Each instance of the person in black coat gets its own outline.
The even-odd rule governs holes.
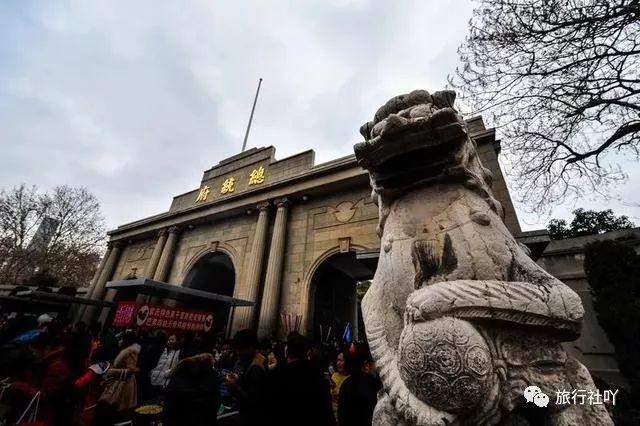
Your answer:
[[[344,355],[346,372],[350,376],[342,382],[338,398],[338,421],[340,426],[370,426],[372,423],[373,414],[377,401],[377,393],[382,388],[382,384],[378,376],[371,355],[362,351],[354,354],[345,351]]]
[[[268,424],[287,426],[292,425],[321,426],[335,426],[335,420],[332,409],[329,382],[315,366],[306,358],[307,349],[305,337],[293,331],[288,337],[285,351],[286,355],[286,364],[279,369],[275,371],[271,379],[272,387],[270,404],[271,414]]]
[[[266,358],[257,351],[257,336],[255,330],[247,329],[237,331],[234,337],[234,345],[237,356],[237,365],[233,369],[242,373],[229,372],[223,380],[237,404],[243,426],[256,426],[263,425],[266,417],[268,388],[266,387],[267,377],[265,365]]]
[[[220,397],[218,373],[213,368],[213,356],[209,353],[204,353],[181,360],[176,367],[165,391],[165,400],[163,414],[163,426],[213,426],[217,424],[217,415],[221,401]]]

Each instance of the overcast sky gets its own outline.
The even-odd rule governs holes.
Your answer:
[[[269,1],[62,1],[52,2],[13,0],[0,2],[0,188],[25,182],[45,189],[60,184],[85,185],[100,199],[109,228],[167,210],[173,196],[197,188],[204,170],[239,151],[259,76],[264,79],[248,146],[276,146],[278,159],[308,149],[315,149],[317,163],[352,153],[352,145],[359,140],[358,128],[389,97],[418,88],[434,91],[443,87],[457,64],[456,49],[465,36],[473,5],[464,0],[369,1],[365,0]],[[597,202],[583,199],[578,205],[598,209],[610,207],[640,223],[638,171],[628,162],[627,172],[636,174],[617,193],[625,201]],[[540,228],[547,218],[520,213],[520,221],[525,229]],[[554,216],[567,216],[573,204],[554,210]]]

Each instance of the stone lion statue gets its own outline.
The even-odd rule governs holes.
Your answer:
[[[587,369],[564,351],[562,343],[579,337],[583,312],[580,296],[536,264],[504,226],[502,205],[491,194],[491,172],[480,163],[474,141],[468,135],[465,122],[453,107],[455,91],[433,92],[418,90],[391,99],[376,112],[373,120],[359,129],[366,140],[353,147],[359,164],[369,171],[373,199],[379,208],[378,234],[382,240],[378,266],[372,285],[362,302],[367,337],[384,385],[374,415],[375,425],[525,425],[529,424],[570,425],[612,425],[603,405],[556,405],[556,391],[577,389],[596,390]],[[547,396],[546,407],[539,407],[526,400],[523,392],[531,385]]]

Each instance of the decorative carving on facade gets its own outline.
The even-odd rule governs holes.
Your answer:
[[[110,249],[118,248],[119,249],[123,248],[126,244],[123,242],[119,240],[115,240],[117,241],[109,241],[107,244],[107,248]]]
[[[537,386],[549,396],[562,389],[596,390],[587,369],[564,351],[560,343],[578,338],[584,311],[578,295],[531,260],[502,223],[503,209],[490,190],[491,173],[479,161],[475,144],[468,136],[466,124],[453,108],[455,92],[414,91],[391,99],[376,112],[374,120],[362,126],[361,131],[366,140],[354,147],[358,163],[369,171],[373,199],[379,209],[378,234],[382,240],[378,266],[372,285],[361,303],[368,340],[384,386],[374,414],[374,425],[495,425],[530,424],[512,412],[525,403],[523,392],[527,386]],[[544,413],[546,425],[612,425],[603,405],[555,405],[553,397]]]
[[[139,244],[135,246],[130,246],[127,251],[128,255],[127,256],[127,262],[136,262],[144,260],[150,259],[154,248],[155,243],[147,243],[145,244]]]
[[[349,237],[345,237],[343,238],[339,238],[339,247],[340,253],[348,253],[350,250],[350,244],[351,238]]]
[[[350,201],[344,201],[338,204],[335,208],[331,206],[328,207],[329,210],[334,216],[337,221],[343,223],[349,222],[354,216],[356,212],[357,208],[361,207],[363,203],[364,199],[360,199],[354,203]]]
[[[277,206],[279,208],[288,208],[291,204],[291,202],[289,198],[285,197],[281,197],[274,200],[273,204]]]
[[[200,257],[201,253],[209,251],[209,244],[199,244],[189,247],[186,251],[185,257],[186,261],[183,266],[183,272],[190,265],[194,263],[194,259]]]
[[[267,201],[265,201],[263,202],[259,203],[256,205],[256,209],[261,212],[263,211],[267,211],[271,208],[271,204]]]
[[[138,278],[138,268],[134,267],[132,267],[129,272],[125,278],[127,280],[132,280]]]
[[[377,207],[366,196],[353,201],[342,201],[335,205],[327,205],[308,210],[308,219],[312,225],[312,229],[316,230],[334,228],[364,222],[373,222],[377,221]]]

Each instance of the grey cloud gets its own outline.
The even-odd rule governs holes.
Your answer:
[[[456,48],[464,37],[472,6],[468,2],[343,0],[305,2],[137,1],[48,2],[0,2],[0,141],[4,153],[0,159],[0,186],[10,186],[23,181],[45,187],[63,183],[85,185],[100,198],[110,227],[167,210],[172,196],[197,188],[203,170],[239,151],[258,77],[265,78],[249,142],[250,146],[275,145],[280,158],[313,148],[318,162],[350,154],[361,123],[369,119],[377,107],[391,96],[420,87],[432,90],[441,88],[457,63]]]

